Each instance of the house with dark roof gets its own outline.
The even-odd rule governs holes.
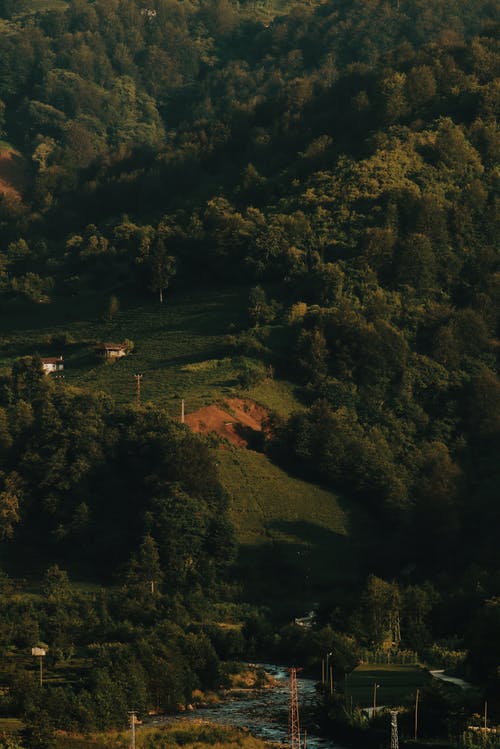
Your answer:
[[[95,353],[99,358],[108,359],[114,359],[122,357],[127,355],[128,351],[126,343],[99,343],[95,348]]]

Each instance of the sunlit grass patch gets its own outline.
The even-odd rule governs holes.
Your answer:
[[[195,747],[209,746],[215,749],[265,749],[270,746],[265,742],[254,737],[242,729],[217,725],[203,721],[195,722],[184,722],[177,720],[160,727],[156,726],[140,725],[136,727],[136,749],[170,749],[181,746],[185,749],[195,749]],[[112,749],[127,749],[130,745],[130,731],[111,731],[90,734],[86,736],[66,734],[59,734],[56,741],[56,749]]]
[[[398,705],[414,698],[416,689],[428,684],[432,678],[426,668],[417,664],[403,665],[397,664],[361,664],[346,679],[346,693],[348,700],[352,696],[354,705],[358,705],[362,707],[369,707],[373,705],[374,699],[374,693],[376,690],[376,704],[380,706],[385,705],[389,706]]]

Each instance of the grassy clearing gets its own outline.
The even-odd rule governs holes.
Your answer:
[[[201,746],[210,746],[216,749],[263,749],[270,747],[265,742],[254,737],[241,729],[216,725],[205,722],[188,722],[177,721],[159,728],[146,725],[136,727],[136,743],[137,749],[170,749],[181,745],[184,749],[197,749]],[[127,749],[130,745],[130,731],[89,734],[89,736],[59,735],[56,741],[56,749],[111,749]]]
[[[143,373],[142,388],[142,402],[152,401],[166,408],[170,415],[177,416],[180,411],[180,398],[186,398],[186,410],[191,411],[231,393],[236,384],[236,374],[225,347],[224,339],[230,322],[237,324],[243,315],[245,303],[237,290],[232,292],[200,292],[172,297],[162,306],[155,304],[137,304],[116,314],[111,323],[101,319],[106,300],[72,299],[64,304],[34,305],[21,313],[18,309],[12,314],[5,315],[0,327],[3,339],[0,348],[0,365],[9,366],[18,355],[63,355],[65,360],[65,383],[107,392],[119,403],[133,402],[135,398],[135,372]],[[136,348],[129,356],[108,364],[97,361],[93,351],[95,343],[102,341],[122,341],[126,338],[133,340]],[[49,345],[50,335],[66,333],[72,342],[67,346]]]
[[[378,684],[376,701],[378,706],[395,706],[414,699],[416,689],[428,684],[433,678],[423,666],[415,665],[376,664],[362,664],[349,674],[346,683],[346,694],[348,701],[352,695],[354,705],[358,705],[362,707],[373,707],[374,693],[374,684]]]
[[[0,734],[13,734],[17,733],[22,730],[23,726],[22,722],[18,719],[14,718],[0,717]]]
[[[173,418],[179,415],[181,398],[185,399],[188,413],[238,392],[237,373],[225,339],[231,325],[239,327],[245,322],[247,288],[226,291],[197,291],[172,295],[163,305],[133,300],[107,323],[101,318],[107,299],[75,298],[47,305],[5,305],[0,321],[0,367],[10,367],[17,357],[37,353],[42,356],[63,355],[65,362],[64,378],[66,383],[108,393],[119,403],[132,403],[135,399],[135,373],[142,373],[142,402],[151,401],[165,408]],[[291,384],[277,381],[267,381],[243,394],[284,415],[299,407]],[[122,342],[126,337],[135,343],[134,351],[128,356],[110,363],[102,363],[94,356],[94,345],[100,341]],[[51,336],[67,334],[68,345],[50,344]]]
[[[273,464],[261,453],[233,448],[217,451],[220,479],[231,497],[231,514],[241,546],[240,557],[242,576],[247,582],[249,597],[277,601],[297,616],[324,596],[331,596],[332,587],[347,588],[357,579],[357,546],[352,534],[352,514],[338,496],[318,486],[294,478]]]
[[[347,536],[349,522],[347,513],[341,506],[336,495],[317,486],[292,477],[268,460],[265,455],[252,451],[236,449],[219,450],[217,456],[220,477],[231,498],[231,514],[241,542],[247,544],[260,544],[278,540],[307,544],[307,536],[295,530],[294,525],[301,520],[342,537]]]
[[[304,405],[298,400],[295,393],[296,387],[291,383],[281,380],[271,380],[267,379],[248,389],[244,395],[284,418],[288,417],[292,412],[304,409]]]

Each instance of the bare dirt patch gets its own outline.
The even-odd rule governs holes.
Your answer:
[[[28,185],[29,179],[29,171],[25,160],[20,153],[8,147],[0,149],[0,194],[20,201]]]
[[[263,424],[268,415],[267,410],[252,401],[240,398],[230,398],[225,401],[226,408],[216,405],[206,406],[185,416],[185,421],[194,432],[205,434],[214,433],[236,446],[245,448],[251,446],[263,428]]]

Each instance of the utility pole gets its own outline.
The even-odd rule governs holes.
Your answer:
[[[487,711],[488,705],[487,701],[485,701],[484,706],[484,728],[486,731],[487,727]]]
[[[181,423],[184,424],[185,422],[185,402],[183,398],[181,401]]]
[[[47,649],[45,648],[35,646],[31,650],[32,655],[39,658],[39,677],[40,687],[44,686],[43,685],[43,659],[46,655]]]
[[[138,408],[141,404],[141,382],[143,375],[144,374],[135,374],[134,377],[136,381],[136,404]]]
[[[321,682],[324,687],[325,684],[325,660],[326,659],[322,658],[321,667]]]
[[[334,689],[333,674],[333,669],[332,665],[330,665],[329,672],[329,673],[330,695],[333,696]]]
[[[381,686],[375,682],[374,681],[373,690],[373,711],[374,715],[376,711],[377,699],[377,689]]]
[[[419,697],[419,690],[418,688],[416,689],[415,704],[414,729],[414,740],[417,741],[418,733],[418,719]]]
[[[136,749],[135,731],[135,727],[137,719],[136,715],[136,711],[130,711],[129,713],[131,721],[131,740],[130,749]]]

